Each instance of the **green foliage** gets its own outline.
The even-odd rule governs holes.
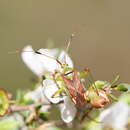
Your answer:
[[[34,102],[34,101],[26,97],[26,94],[30,91],[27,91],[17,90],[16,95],[16,101],[17,103],[22,105],[29,104],[33,104]]]
[[[44,121],[48,121],[48,113],[46,112],[47,113],[43,112],[40,112],[39,114],[39,118],[43,120]]]
[[[86,120],[81,127],[82,129],[83,130],[102,130],[100,126],[100,122],[98,118],[98,117],[100,113],[100,111],[98,110],[94,110],[93,112],[89,113],[89,117],[87,118],[86,119]]]
[[[98,88],[101,88],[105,85],[105,81],[104,81],[99,80],[95,82],[95,86]],[[93,86],[94,86],[94,85],[93,84]]]
[[[18,130],[18,128],[20,124],[19,122],[14,120],[8,119],[7,120],[1,121],[0,122],[0,130]]]
[[[82,130],[102,130],[99,123],[95,122],[96,121],[89,120],[87,124],[85,125],[84,126]]]
[[[60,128],[53,126],[49,127],[48,126],[47,130],[62,130]]]
[[[119,99],[119,100],[124,102],[128,104],[129,106],[130,104],[130,94],[128,93],[124,93],[126,94],[121,95]]]
[[[0,120],[0,130],[16,130],[21,129],[25,127],[29,129],[35,129],[40,130],[44,129],[49,130],[59,130],[61,129],[55,126],[60,125],[71,122],[73,124],[72,120],[79,121],[77,122],[79,129],[81,128],[84,130],[101,130],[101,123],[97,120],[101,117],[99,117],[99,108],[102,109],[109,103],[111,103],[110,97],[116,101],[121,100],[126,103],[130,105],[130,98],[129,94],[125,94],[118,99],[112,94],[112,90],[116,90],[126,92],[130,92],[130,85],[125,83],[116,84],[120,76],[118,76],[110,83],[106,81],[99,80],[95,81],[89,69],[85,69],[80,72],[69,66],[69,61],[67,64],[64,60],[63,64],[61,63],[65,58],[65,54],[60,62],[58,59],[60,55],[60,50],[56,57],[50,56],[37,51],[37,54],[42,55],[48,57],[48,64],[50,59],[56,61],[60,64],[60,68],[52,62],[52,72],[50,72],[51,68],[49,68],[49,64],[46,65],[46,60],[40,60],[41,58],[38,59],[38,64],[42,63],[40,65],[46,68],[39,72],[34,69],[33,73],[34,71],[38,73],[38,78],[39,80],[36,86],[34,86],[36,89],[32,91],[24,91],[18,90],[16,94],[15,104],[14,104],[9,108],[10,100],[9,100],[6,92],[2,89],[0,89],[0,116],[3,116],[7,112],[8,108],[11,112],[5,117]],[[56,104],[60,109],[61,118],[65,123],[61,121],[53,121],[53,119],[49,119],[49,114],[48,109]],[[37,68],[35,64],[36,55],[34,55],[34,61],[28,62],[32,71],[32,66]],[[57,117],[57,113],[54,112],[55,117]],[[31,52],[35,54],[35,50],[34,53],[31,48]],[[52,42],[48,41],[51,46]],[[33,66],[29,63],[34,63]],[[33,59],[32,57],[29,59]],[[55,101],[51,101],[54,99]],[[82,126],[81,121],[83,124]],[[27,57],[28,60],[28,54]],[[54,90],[53,88],[54,85]]]
[[[14,113],[14,114],[7,116],[4,117],[0,119],[0,130],[19,130],[21,128],[26,128],[26,127],[23,120],[22,116],[18,114]]]
[[[122,91],[130,91],[130,84],[124,83],[120,83],[116,88],[117,90]]]
[[[9,107],[9,100],[6,92],[4,91],[6,90],[0,89],[0,116],[3,116],[7,111]]]

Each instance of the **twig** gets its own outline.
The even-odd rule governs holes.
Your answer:
[[[40,103],[36,104],[38,103],[29,105],[25,105],[21,106],[23,105],[19,106],[21,105],[15,105],[17,104],[13,105],[10,105],[10,112],[24,111],[33,109],[34,108],[38,106],[39,105],[56,105],[64,102],[62,101],[58,102],[60,103],[54,104],[50,102],[51,103]]]

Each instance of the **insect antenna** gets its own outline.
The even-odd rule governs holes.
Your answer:
[[[15,50],[17,51],[8,52],[8,54],[12,54],[25,52],[34,52],[32,51],[25,51]]]
[[[45,56],[54,60],[63,68],[63,64],[57,59],[56,58],[42,53],[37,51],[35,51],[35,53],[41,55]]]
[[[75,35],[74,36],[73,32],[69,38],[66,43],[67,43],[67,48],[66,46],[65,52],[68,54],[69,49],[72,41]],[[64,55],[64,61],[66,65],[66,55]]]
[[[67,52],[68,53],[70,46],[71,42],[73,39],[75,35],[74,36],[73,32],[67,41],[66,53]]]
[[[12,54],[26,52],[32,52],[37,54],[42,55],[49,58],[55,60],[63,69],[63,65],[59,60],[52,56],[47,55],[38,51],[28,51],[16,50],[17,51],[8,52],[8,54]]]

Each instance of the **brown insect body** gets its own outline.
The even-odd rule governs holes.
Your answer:
[[[84,106],[86,103],[85,95],[84,97],[86,91],[85,90],[82,83],[81,84],[80,78],[77,72],[77,71],[74,70],[72,73],[72,80],[68,79],[65,75],[61,75],[66,86],[70,94],[71,98],[73,102],[76,106]]]

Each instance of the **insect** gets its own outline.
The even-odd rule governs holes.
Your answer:
[[[49,74],[55,83],[58,89],[52,96],[52,98],[54,98],[58,95],[59,96],[64,96],[66,95],[70,97],[70,98],[77,109],[78,107],[79,113],[82,108],[85,108],[83,111],[84,115],[82,116],[85,117],[86,113],[89,113],[84,111],[86,111],[86,106],[89,104],[91,109],[94,108],[100,108],[104,107],[105,104],[109,103],[109,91],[105,88],[107,88],[111,89],[111,85],[107,85],[104,83],[101,85],[97,85],[93,79],[91,75],[91,73],[89,69],[84,69],[83,71],[79,72],[73,67],[71,67],[67,64],[66,60],[67,58],[65,54],[64,57],[64,62],[61,61],[56,58],[45,54],[38,51],[35,51],[36,54],[45,56],[54,60],[60,65],[60,70],[55,70],[55,72]],[[67,51],[67,54],[69,49],[70,43],[71,41],[74,36],[72,34],[67,43],[66,53]],[[59,81],[63,86],[65,87],[60,87]],[[42,76],[46,79],[46,75]]]
[[[51,58],[55,60],[61,67],[63,71],[61,72],[59,72],[57,71],[52,74],[53,78],[53,80],[54,80],[56,84],[59,89],[52,97],[54,97],[60,93],[65,93],[69,95],[73,103],[77,106],[84,106],[86,103],[86,99],[85,95],[86,91],[83,84],[81,82],[80,77],[77,71],[73,68],[68,66],[66,62],[66,54],[64,57],[64,63],[62,63],[57,59],[47,56],[49,58]],[[67,48],[66,47],[66,51],[67,53],[70,45],[70,43],[71,41],[74,36],[73,33],[68,41]],[[60,88],[57,82],[59,81],[62,81],[63,84],[64,82],[65,88]],[[36,51],[36,53],[42,55],[46,56],[46,55]],[[85,71],[84,73],[86,76],[87,72],[87,71]]]
[[[59,72],[57,71],[52,74],[53,80],[54,80],[56,84],[59,89],[54,93],[52,97],[56,98],[55,97],[60,94],[62,97],[65,93],[65,95],[70,96],[70,98],[74,104],[78,111],[77,114],[78,116],[76,117],[80,117],[80,122],[83,122],[86,117],[88,117],[89,112],[92,111],[93,108],[102,108],[107,103],[109,103],[109,99],[106,91],[103,90],[103,86],[101,89],[97,88],[95,84],[91,81],[89,81],[89,86],[87,89],[81,80],[86,76],[89,75],[90,71],[89,69],[85,69],[81,72],[76,71],[74,68],[70,68],[67,64],[63,64],[59,61],[56,59],[55,59],[60,65],[61,66],[63,71],[61,72]],[[60,88],[59,84],[58,83],[59,81],[63,83],[65,87]],[[90,107],[88,108],[86,107],[88,103],[89,105],[90,103]]]
[[[73,102],[76,106],[84,106],[86,104],[85,93],[86,92],[84,87],[83,86],[83,85],[80,80],[80,78],[76,70],[75,69],[72,73],[72,80],[68,79],[65,75],[62,74],[61,76],[70,94],[71,98]]]
[[[83,70],[84,71],[80,72],[77,71],[73,68],[69,67],[66,63],[66,54],[64,57],[64,63],[62,63],[57,59],[53,57],[48,56],[37,51],[36,52],[37,54],[47,56],[47,57],[55,60],[61,67],[63,71],[61,72],[55,71],[52,75],[53,79],[55,82],[58,88],[59,88],[58,91],[55,92],[52,97],[56,97],[58,94],[62,95],[63,93],[67,95],[67,93],[70,97],[72,101],[75,105],[77,107],[82,107],[86,105],[87,103],[91,103],[92,107],[99,108],[103,107],[105,104],[109,102],[109,99],[107,94],[106,91],[103,90],[103,88],[100,89],[96,87],[95,83],[93,82],[91,77],[87,80],[89,80],[89,86],[87,89],[85,86],[82,82],[81,79],[86,80],[84,77],[87,75],[90,75],[90,70],[88,68]],[[68,41],[66,51],[67,53],[70,45],[70,43],[71,41],[74,36],[75,35],[71,35],[70,39]],[[63,85],[65,86],[64,88],[60,88],[58,81],[60,81],[65,84]]]

